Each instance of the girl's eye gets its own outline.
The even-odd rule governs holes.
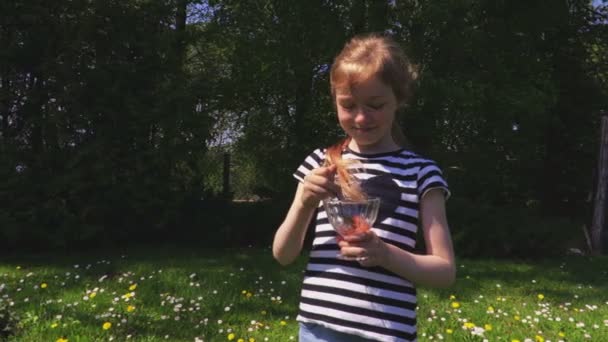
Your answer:
[[[382,104],[369,104],[368,106],[373,109],[376,110],[377,110],[381,109],[384,105],[384,103],[380,103]]]
[[[351,110],[355,107],[354,104],[348,103],[343,103],[339,105],[346,110]]]

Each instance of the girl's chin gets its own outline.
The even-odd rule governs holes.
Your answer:
[[[383,146],[380,145],[382,145],[380,141],[375,139],[365,139],[354,137],[353,137],[360,151],[360,152],[364,153],[367,151],[373,151]]]

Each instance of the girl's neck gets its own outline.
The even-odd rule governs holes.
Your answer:
[[[392,138],[384,140],[372,145],[361,145],[357,143],[354,139],[351,139],[348,145],[349,149],[355,152],[363,154],[375,154],[391,152],[397,150],[401,148]]]

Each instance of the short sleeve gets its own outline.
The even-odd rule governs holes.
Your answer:
[[[450,197],[451,194],[447,183],[440,168],[435,162],[430,161],[421,165],[417,175],[418,187],[418,193],[420,199],[430,190],[435,189],[443,189],[446,200]]]
[[[324,160],[324,153],[321,149],[317,149],[308,155],[296,170],[293,175],[299,182],[303,182],[305,177],[313,170],[319,167],[323,164]]]

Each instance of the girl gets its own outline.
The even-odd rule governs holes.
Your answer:
[[[454,254],[445,212],[445,201],[450,193],[437,164],[405,149],[405,139],[395,119],[397,109],[405,105],[412,81],[411,67],[404,53],[394,41],[380,34],[352,38],[335,59],[330,72],[330,83],[339,123],[347,135],[346,139],[327,149],[317,149],[308,156],[294,174],[299,181],[295,197],[284,221],[278,229],[273,242],[273,255],[282,266],[291,263],[301,252],[308,224],[317,208],[314,240],[302,287],[298,319],[300,323],[299,342],[328,341],[416,341],[416,292],[414,284],[442,287],[451,285],[455,278]],[[372,196],[381,198],[381,205],[377,219],[369,231],[338,239],[321,204],[321,200],[338,196],[356,198]],[[417,226],[423,229],[428,255],[414,254]],[[339,254],[356,260],[344,260]]]

